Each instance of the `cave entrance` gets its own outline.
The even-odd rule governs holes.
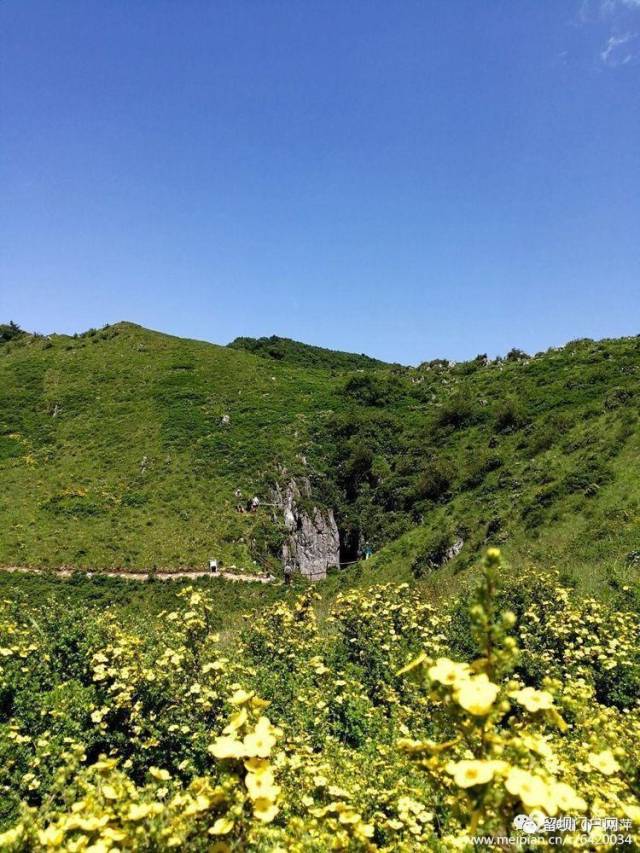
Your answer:
[[[343,565],[355,562],[359,559],[360,555],[359,551],[360,531],[359,527],[350,527],[348,528],[339,530],[340,546],[340,564]]]

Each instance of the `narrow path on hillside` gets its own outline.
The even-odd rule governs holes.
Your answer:
[[[99,577],[104,576],[137,581],[147,581],[151,577],[163,581],[182,579],[194,579],[203,577],[220,578],[234,582],[272,583],[277,579],[272,575],[239,574],[223,571],[214,572],[203,570],[181,570],[173,572],[134,572],[112,571],[84,571],[65,568],[57,569],[42,569],[29,567],[9,566],[2,566],[0,571],[12,573],[47,574],[52,574],[57,577],[68,578],[79,572],[84,574],[88,577]]]

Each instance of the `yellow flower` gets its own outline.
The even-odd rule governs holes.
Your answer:
[[[591,752],[588,757],[589,764],[603,774],[607,776],[612,775],[620,770],[620,766],[614,757],[611,750],[605,750],[597,754]]]
[[[585,800],[577,794],[575,790],[569,785],[565,783],[555,783],[549,787],[549,803],[554,803],[559,812],[566,814],[576,811],[582,812],[586,810],[587,804]]]
[[[118,796],[113,786],[107,784],[102,786],[102,793],[105,798],[111,800],[117,800]]]
[[[219,736],[213,743],[209,745],[208,750],[210,754],[219,759],[237,759],[245,757],[247,753],[245,746],[235,738],[227,736]]]
[[[431,666],[427,672],[431,680],[438,682],[444,685],[453,685],[469,677],[469,667],[467,664],[455,662],[447,658],[438,658],[435,665]]]
[[[249,795],[252,800],[266,799],[275,800],[280,790],[275,784],[273,773],[270,769],[261,772],[257,774],[249,772],[246,776],[245,781]]]
[[[18,825],[0,834],[0,849],[6,849],[18,841],[18,840],[22,834],[22,826]]]
[[[64,834],[63,830],[55,826],[51,825],[45,829],[38,832],[38,837],[41,844],[48,847],[60,847],[64,840]]]
[[[133,804],[130,806],[127,818],[132,821],[136,821],[144,819],[150,812],[150,808],[149,804],[144,803],[140,804]]]
[[[547,691],[539,691],[532,687],[526,687],[509,694],[520,704],[526,708],[529,712],[534,713],[543,710],[551,709],[553,705],[553,697]]]
[[[253,692],[250,693],[242,689],[237,690],[229,700],[231,704],[240,705],[246,704],[254,696]]]
[[[449,774],[453,776],[455,784],[462,788],[467,788],[487,783],[493,778],[496,767],[492,761],[472,760],[462,760],[458,762],[448,764],[446,769]]]
[[[470,679],[459,683],[456,688],[455,699],[461,707],[470,713],[479,716],[486,715],[490,710],[499,692],[499,688],[489,680],[485,674],[481,674]]]
[[[126,834],[123,830],[116,829],[109,827],[105,827],[102,831],[103,836],[111,840],[116,842],[124,840],[126,838]]]
[[[203,794],[199,794],[189,803],[184,812],[185,815],[193,815],[205,811],[210,808],[211,802],[209,798]]]
[[[360,822],[355,828],[354,831],[357,836],[363,840],[373,838],[375,833],[375,829],[373,825]]]
[[[249,757],[256,757],[267,758],[270,754],[272,748],[277,741],[271,732],[271,725],[269,719],[265,717],[261,717],[256,725],[254,732],[246,735],[243,742],[245,752],[243,753]]]
[[[112,849],[110,844],[105,843],[103,840],[99,839],[94,843],[86,848],[86,853],[107,853]]]
[[[202,666],[202,673],[207,674],[208,672],[218,670],[223,668],[223,665],[221,661],[213,661],[215,662],[210,662]]]
[[[253,807],[253,813],[255,818],[265,823],[271,822],[279,812],[279,808],[271,800],[265,799],[254,800]]]
[[[346,825],[359,823],[362,819],[361,815],[350,808],[340,811],[338,817],[339,822]]]
[[[229,833],[234,828],[234,821],[227,817],[219,817],[208,830],[209,834],[214,835],[224,835]]]
[[[246,723],[248,717],[246,709],[243,707],[231,716],[228,725],[223,730],[223,734],[230,734],[232,733],[241,727]]]
[[[149,768],[149,774],[154,778],[160,781],[166,781],[171,778],[170,773],[165,769],[158,768],[154,766]]]
[[[345,798],[350,798],[350,793],[343,788],[339,786],[335,785],[328,786],[328,792],[331,797],[338,798],[342,797]]]
[[[632,804],[623,804],[622,807],[624,814],[635,823],[640,823],[640,806]]]
[[[549,804],[549,791],[547,786],[541,778],[519,768],[512,768],[509,773],[505,782],[505,786],[508,792],[519,797],[522,803],[528,808],[542,807],[546,809]]]

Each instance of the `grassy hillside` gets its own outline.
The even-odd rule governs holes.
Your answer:
[[[529,358],[515,349],[502,361],[476,360],[456,365],[438,361],[408,369],[278,339],[240,340],[229,347],[179,339],[123,323],[74,337],[16,337],[0,342],[0,563],[88,567],[201,565],[210,555],[244,567],[275,562],[284,531],[267,506],[256,515],[237,514],[235,505],[255,493],[268,500],[269,485],[290,475],[310,475],[316,500],[336,511],[346,561],[354,560],[367,544],[374,555],[359,571],[367,578],[438,578],[439,584],[454,584],[487,542],[498,542],[517,560],[552,564],[588,587],[625,584],[638,564],[640,501],[640,338],[579,342]],[[463,544],[455,559],[445,560],[448,547]]]
[[[26,338],[4,345],[0,351],[0,462],[2,473],[0,561],[48,565],[200,565],[211,554],[223,557],[226,563],[247,562],[260,555],[250,544],[256,536],[262,545],[270,536],[257,529],[270,516],[250,517],[237,514],[235,489],[242,489],[243,499],[264,491],[266,478],[282,463],[292,470],[301,465],[295,453],[304,446],[310,417],[328,403],[324,378],[221,347],[173,338],[125,323],[76,337]]]
[[[305,344],[286,338],[279,337],[275,336],[258,338],[239,337],[227,345],[231,348],[244,350],[269,359],[295,364],[301,367],[319,368],[336,371],[355,370],[367,368],[378,368],[388,366],[383,362],[366,355],[342,352]]]
[[[633,575],[640,543],[640,434],[638,430],[640,339],[596,342],[576,341],[557,351],[485,365],[480,361],[448,367],[434,366],[405,379],[421,388],[426,402],[400,401],[403,384],[395,378],[394,402],[362,401],[348,416],[333,423],[335,458],[345,493],[351,496],[343,514],[351,525],[365,527],[378,552],[371,565],[381,577],[397,577],[401,566],[405,576],[427,576],[440,561],[443,550],[460,538],[466,544],[444,572],[450,576],[470,565],[484,543],[500,543],[518,560],[557,566],[567,576],[573,576],[590,588],[607,579],[620,584]],[[388,544],[386,532],[395,525],[399,535]]]

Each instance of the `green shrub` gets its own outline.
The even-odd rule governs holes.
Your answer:
[[[451,427],[457,429],[470,424],[477,420],[477,413],[468,394],[463,392],[458,392],[446,400],[437,415],[437,424],[441,427]]]
[[[402,388],[400,381],[395,376],[383,377],[368,373],[362,373],[351,376],[345,384],[344,389],[346,395],[352,398],[362,405],[380,407],[388,404],[393,400],[397,398]]]
[[[12,321],[7,324],[0,324],[0,345],[16,339],[26,334],[18,325]]]
[[[497,407],[495,413],[495,427],[497,431],[501,433],[514,431],[524,426],[527,420],[525,410],[523,405],[520,401],[513,398],[505,398]]]
[[[429,537],[423,544],[411,563],[411,572],[415,578],[421,578],[433,570],[438,568],[446,561],[447,555],[454,542],[455,534],[453,530],[449,527],[445,527],[444,529],[438,530]]]
[[[451,490],[456,474],[455,467],[451,461],[445,458],[432,458],[423,467],[419,475],[416,487],[416,495],[418,499],[427,499],[433,501],[437,501],[444,497]]]
[[[609,411],[611,411],[627,405],[632,398],[633,394],[631,389],[621,388],[615,388],[608,392],[604,400],[604,408]]]

